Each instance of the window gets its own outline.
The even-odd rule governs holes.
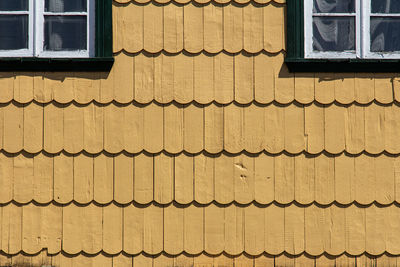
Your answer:
[[[304,16],[305,20],[305,24],[306,58],[400,58],[400,1],[382,0],[305,0]]]
[[[37,21],[35,23],[36,28],[35,32],[36,37],[35,56],[60,57],[89,57],[93,56],[94,48],[94,0],[36,0],[36,8],[35,12]]]
[[[109,69],[113,63],[112,52],[112,41],[111,0],[0,0],[0,70],[87,70],[98,70]]]
[[[356,42],[361,38],[356,38],[356,34],[360,34],[360,6],[358,0],[339,0],[335,1],[325,0],[305,0],[304,4],[305,34],[305,58],[355,58],[361,55],[361,48]]]
[[[287,0],[288,11],[287,30],[288,41],[286,62],[291,70],[298,71],[382,71],[400,71],[400,0]]]
[[[2,0],[0,3],[0,56],[7,57],[17,56],[28,57],[88,57],[93,56],[94,48],[94,0]]]

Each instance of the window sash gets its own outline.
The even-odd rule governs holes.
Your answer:
[[[380,59],[396,59],[400,58],[400,51],[386,52],[371,52],[371,41],[370,22],[372,17],[395,17],[400,18],[400,13],[387,14],[371,13],[371,0],[363,0],[362,17],[364,42],[363,43],[363,58]]]
[[[341,59],[349,58],[382,59],[400,59],[400,51],[390,52],[371,52],[371,41],[370,22],[372,17],[395,17],[400,18],[400,14],[371,14],[371,0],[356,0],[355,4],[356,6],[355,13],[325,13],[313,14],[313,0],[304,0],[304,46],[305,58],[336,58]],[[355,26],[355,36],[356,48],[355,52],[346,51],[344,52],[337,52],[333,51],[325,52],[313,51],[313,18],[318,16],[329,17],[345,17],[354,16],[356,21]]]
[[[313,0],[304,0],[304,24],[305,58],[336,58],[340,59],[351,58],[355,58],[360,57],[361,52],[360,45],[360,38],[358,33],[361,25],[360,16],[360,1],[356,0],[355,5],[355,13],[323,13],[313,14]],[[336,51],[313,51],[313,17],[355,17],[355,41],[356,51],[342,51],[344,52]]]
[[[69,58],[67,57],[81,58],[94,57],[95,49],[95,9],[95,0],[87,0],[87,12],[44,12],[44,0],[36,0],[37,5],[35,10],[36,12],[36,21],[35,25],[39,25],[36,30],[35,53],[35,57],[46,57]],[[44,16],[59,16],[57,15],[68,16],[87,16],[87,22],[86,29],[87,31],[86,50],[78,51],[44,51]]]
[[[29,1],[29,10],[27,11],[0,11],[0,15],[28,15],[28,47],[27,49],[5,50],[0,50],[0,57],[31,57],[33,54],[34,48],[33,39],[32,37],[34,33],[34,16],[33,12],[34,8],[34,1]]]
[[[0,50],[0,57],[38,57],[61,58],[87,58],[95,56],[95,0],[87,0],[87,12],[44,12],[44,4],[45,0],[29,0],[29,11],[0,11],[0,15],[13,15],[11,14],[21,15],[25,14],[29,16],[28,49],[4,50]],[[86,30],[87,32],[86,49],[81,51],[44,51],[44,16],[58,16],[56,15],[69,16],[87,16]]]

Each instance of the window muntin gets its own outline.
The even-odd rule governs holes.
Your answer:
[[[29,57],[80,58],[94,57],[95,49],[95,0],[0,0],[0,57]],[[9,25],[14,24],[11,31]]]
[[[305,58],[363,58],[376,59],[389,58],[396,59],[400,58],[400,1],[386,0],[304,0],[304,26]]]

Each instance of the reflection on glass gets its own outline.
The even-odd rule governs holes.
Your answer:
[[[77,50],[87,50],[87,31],[86,16],[45,16],[44,37],[44,50],[49,51],[57,51],[64,50],[68,51]]]
[[[45,3],[45,11],[48,12],[86,12],[87,10],[87,1],[85,0],[46,0]]]
[[[28,30],[29,32],[28,23],[28,15],[0,15],[0,50],[12,50],[28,48]]]
[[[313,17],[313,50],[316,51],[355,51],[355,21],[354,17]]]
[[[399,33],[400,25],[400,18],[383,18],[373,17],[370,24],[371,40],[371,52],[387,52],[400,51],[400,31]]]
[[[372,13],[400,13],[400,1],[398,0],[371,0],[371,5]]]
[[[29,9],[29,5],[28,0],[0,0],[0,11],[28,11]]]
[[[313,12],[316,13],[354,13],[355,11],[355,0],[314,0],[314,8]]]

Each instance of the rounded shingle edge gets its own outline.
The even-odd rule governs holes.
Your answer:
[[[271,3],[280,4],[286,4],[286,0],[234,0],[113,0],[115,3],[122,4],[134,3],[139,4],[146,4],[151,2],[155,2],[159,4],[166,4],[172,2],[179,4],[186,4],[192,2],[194,2],[198,4],[206,4],[212,2],[214,2],[220,4],[234,3],[239,4],[245,4],[249,3],[254,2],[258,4],[267,4],[273,2]]]

